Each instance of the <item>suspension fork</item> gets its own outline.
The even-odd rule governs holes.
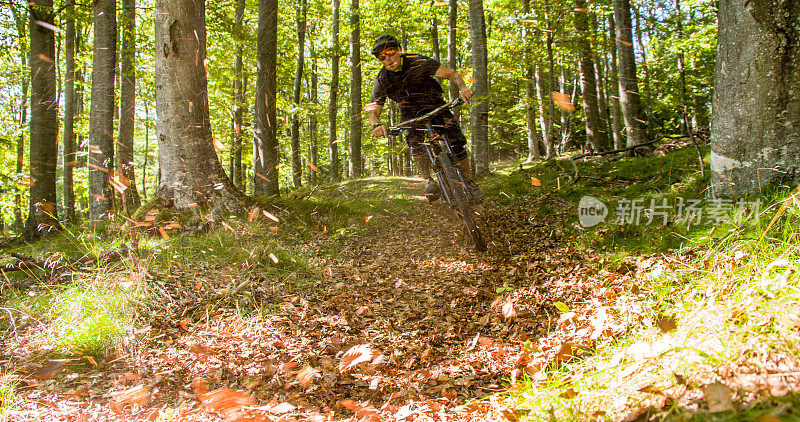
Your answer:
[[[451,159],[452,163],[461,184],[461,188],[468,192],[469,192],[466,188],[466,180],[462,169],[459,162],[455,159],[456,155],[453,150],[445,134],[438,134],[441,138],[446,150],[448,154]],[[427,128],[431,133],[435,133],[432,126],[430,122],[426,122]]]

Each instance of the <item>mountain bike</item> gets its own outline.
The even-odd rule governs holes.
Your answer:
[[[473,209],[472,205],[478,201],[467,187],[465,176],[448,140],[446,135],[437,133],[434,129],[430,121],[432,117],[448,109],[453,109],[464,102],[459,98],[443,105],[422,116],[402,122],[394,126],[388,127],[388,132],[393,135],[399,135],[404,129],[419,130],[425,130],[425,140],[422,144],[431,163],[431,168],[434,173],[442,192],[441,199],[443,203],[449,204],[456,214],[465,224],[467,232],[477,251],[485,251],[487,247],[486,242],[478,224],[480,220],[479,216]],[[424,129],[419,129],[416,123],[424,123]]]

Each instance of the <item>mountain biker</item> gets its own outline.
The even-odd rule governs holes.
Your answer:
[[[435,59],[423,55],[404,53],[396,36],[384,35],[376,39],[371,52],[383,65],[377,76],[372,90],[371,101],[367,106],[369,113],[369,121],[375,137],[387,137],[387,127],[379,120],[387,97],[399,103],[402,121],[423,115],[444,104],[442,85],[433,77],[444,78],[457,85],[460,97],[466,102],[473,96],[473,92],[455,70],[447,68]],[[467,187],[475,200],[482,201],[483,195],[473,180],[468,154],[465,149],[466,141],[459,124],[450,110],[445,110],[431,118],[432,127],[437,133],[446,135],[467,181]],[[421,143],[424,135],[424,129],[417,130],[413,127],[406,131],[406,141],[420,173],[425,179],[425,194],[431,202],[439,198],[440,192],[439,186],[431,176],[430,162]]]

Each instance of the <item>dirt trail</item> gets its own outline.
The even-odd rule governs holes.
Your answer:
[[[536,221],[530,208],[504,207],[490,203],[482,206],[490,242],[488,253],[476,253],[463,238],[458,222],[442,204],[418,203],[425,210],[413,219],[406,215],[374,216],[366,233],[348,239],[338,260],[319,254],[319,244],[307,245],[322,270],[316,285],[297,294],[283,295],[282,281],[256,280],[250,294],[271,296],[281,303],[257,324],[229,313],[158,324],[138,330],[127,354],[100,370],[51,387],[44,386],[28,393],[28,399],[53,403],[50,413],[98,420],[157,419],[160,410],[171,408],[177,420],[207,420],[226,415],[230,419],[275,421],[372,420],[485,420],[500,416],[503,410],[491,400],[475,401],[507,389],[524,370],[533,375],[544,363],[563,356],[565,339],[555,340],[559,321],[553,302],[576,303],[587,301],[593,286],[585,258],[563,245],[556,215],[549,221]],[[443,231],[442,220],[456,225]],[[240,416],[238,408],[253,402]]]

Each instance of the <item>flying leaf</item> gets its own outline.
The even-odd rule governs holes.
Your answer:
[[[370,362],[375,355],[369,344],[362,344],[351,347],[342,357],[337,369],[343,373],[361,363]]]
[[[265,210],[263,210],[262,213],[264,216],[276,222],[279,222],[279,220],[277,217]]]
[[[223,221],[222,223],[221,221],[222,226],[224,227],[233,233],[235,233],[235,231],[230,225]]]
[[[531,177],[532,185],[535,186],[540,187],[541,185],[542,187],[541,182],[538,178],[534,177]]]
[[[271,253],[270,252],[269,257],[276,265],[279,261],[279,260],[273,253]]]
[[[568,306],[562,302],[558,301],[560,302],[555,302],[554,305],[558,310],[564,313],[570,312],[570,310]]]
[[[551,97],[555,104],[564,112],[571,113],[575,111],[575,107],[570,101],[568,95],[557,91],[551,91]]]
[[[164,240],[168,240],[169,238],[169,236],[166,231],[163,227],[159,227],[158,230]]]
[[[312,161],[307,161],[307,165],[315,172],[318,172],[318,167],[311,162]]]
[[[215,138],[211,140],[213,141],[212,142],[216,150],[216,151],[220,152],[225,150],[226,148],[226,146],[219,141],[219,140]]]
[[[369,222],[373,217],[371,214],[370,216],[366,216],[365,218],[365,222]]]
[[[222,414],[229,420],[238,420],[241,416],[242,407],[253,405],[252,399],[247,393],[240,391],[227,388],[221,388],[207,393],[203,395],[201,401],[204,406]]]
[[[259,207],[253,207],[250,212],[248,216],[248,221],[251,222],[256,218],[259,213],[260,209]]]
[[[625,45],[630,47],[634,45],[630,42],[619,39],[617,39],[617,41]]]

